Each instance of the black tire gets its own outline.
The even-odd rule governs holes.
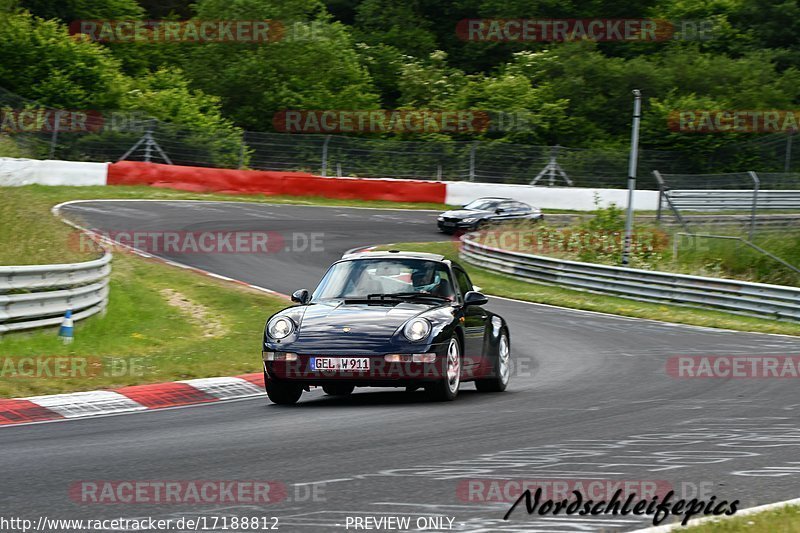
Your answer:
[[[500,334],[500,338],[498,342],[498,353],[494,360],[492,372],[492,376],[489,378],[477,380],[475,382],[476,389],[480,392],[500,392],[505,391],[510,380],[510,365],[511,351],[510,342],[507,331],[503,329]],[[505,351],[505,356],[502,352]]]
[[[336,396],[345,396],[350,395],[354,390],[356,386],[344,383],[333,383],[331,384],[323,385],[323,390],[327,395]]]
[[[436,401],[452,401],[456,399],[461,381],[461,373],[463,361],[461,355],[461,346],[457,336],[455,334],[451,339],[448,348],[444,379],[431,383],[425,384],[425,390],[431,400]],[[456,364],[455,369],[451,364]],[[451,369],[454,373],[451,375]],[[454,355],[452,350],[455,350]]]
[[[265,380],[265,387],[267,395],[272,402],[279,405],[291,405],[296,403],[301,397],[303,390],[302,386],[290,383],[284,383],[267,380]]]

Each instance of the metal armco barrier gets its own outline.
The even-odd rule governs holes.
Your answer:
[[[106,252],[101,258],[83,263],[47,265],[15,266],[0,266],[0,334],[12,331],[59,325],[67,309],[73,309],[73,320],[81,320],[105,310],[108,299],[108,285],[111,268],[111,253]]]
[[[468,263],[497,272],[514,276],[522,280],[556,285],[649,302],[666,302],[695,307],[713,308],[732,313],[777,319],[800,320],[800,288],[694,276],[570,261],[504,250],[480,244],[473,239],[473,235],[466,235],[462,240],[461,258]]]

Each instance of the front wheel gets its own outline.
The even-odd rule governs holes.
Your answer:
[[[284,383],[267,380],[265,380],[265,387],[267,395],[272,402],[279,405],[291,405],[296,403],[301,397],[303,390],[302,386],[290,383]]]
[[[507,332],[502,329],[498,343],[498,352],[494,362],[491,377],[487,379],[475,380],[476,389],[481,392],[502,392],[506,389],[510,380],[510,344]]]
[[[425,385],[425,389],[430,398],[436,401],[452,401],[457,397],[459,389],[461,377],[461,360],[460,345],[458,339],[454,336],[450,341],[447,352],[447,358],[445,364],[445,379]]]

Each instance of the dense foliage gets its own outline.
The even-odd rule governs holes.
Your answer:
[[[753,138],[754,134],[689,135],[668,130],[666,117],[675,109],[791,109],[800,102],[800,42],[795,38],[800,22],[797,0],[284,0],[0,0],[0,87],[49,106],[78,109],[139,109],[221,143],[234,143],[240,128],[269,132],[273,127],[273,115],[283,109],[472,109],[516,113],[529,128],[448,135],[455,140],[492,139],[508,142],[606,149],[624,147],[630,134],[631,89],[640,88],[645,96],[642,141],[646,148],[680,151],[686,157],[702,160],[706,154]],[[702,21],[712,31],[703,39],[673,39],[656,42],[471,42],[460,38],[456,30],[459,20],[473,18],[587,18],[591,17]],[[161,18],[180,20],[194,17],[203,20],[280,20],[287,32],[282,40],[265,44],[219,43],[100,43],[69,35],[68,23],[85,19],[142,20]]]

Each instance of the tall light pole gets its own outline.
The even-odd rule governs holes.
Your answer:
[[[633,217],[634,196],[636,187],[639,135],[639,128],[641,116],[641,91],[637,89],[633,89],[634,101],[634,105],[631,138],[631,147],[629,161],[628,184],[628,201],[622,259],[622,265],[626,267],[629,263],[630,252],[632,241]]]

